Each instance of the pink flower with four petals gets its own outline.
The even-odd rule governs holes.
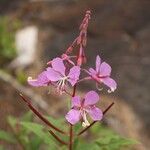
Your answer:
[[[48,67],[46,73],[48,79],[56,84],[57,88],[57,89],[61,94],[64,90],[67,82],[69,82],[73,87],[76,84],[79,78],[80,74],[80,67],[78,66],[73,66],[70,70],[68,74],[66,72],[66,68],[64,64],[62,59],[60,58],[57,58],[53,59],[51,63],[52,67]]]
[[[73,125],[80,121],[82,117],[83,123],[82,121],[82,126],[85,127],[90,125],[87,119],[87,114],[89,114],[91,118],[95,121],[98,121],[102,119],[103,114],[101,110],[94,105],[99,101],[99,95],[94,91],[90,91],[85,95],[84,99],[80,100],[82,99],[78,96],[73,97],[72,100],[72,109],[67,113],[66,117],[67,121]]]
[[[96,60],[96,69],[90,68],[88,74],[95,80],[99,83],[103,83],[104,84],[110,88],[111,89],[107,91],[110,92],[114,92],[117,87],[117,83],[111,78],[110,79],[111,71],[112,70],[110,65],[105,62],[101,62],[101,57],[100,59],[99,55],[97,55]]]
[[[57,87],[57,92],[58,90],[61,94],[65,89],[65,87],[68,81],[73,87],[76,84],[79,78],[80,74],[80,67],[78,66],[73,66],[70,70],[68,74],[66,76],[66,68],[64,64],[62,59],[57,57],[51,61],[51,66],[53,67],[49,67],[39,75],[37,79],[32,79],[32,77],[28,77],[28,82],[30,85],[38,87],[39,86],[47,86],[51,83],[55,86]]]

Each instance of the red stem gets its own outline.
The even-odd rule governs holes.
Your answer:
[[[76,135],[80,136],[82,134],[94,125],[97,121],[93,121],[89,126],[82,130]],[[114,105],[114,102],[113,102],[103,111],[103,115],[105,115],[110,108]]]
[[[53,131],[49,130],[49,133],[59,142],[64,145],[68,145],[69,144],[65,142],[58,137]]]
[[[73,88],[72,98],[73,96],[74,98],[76,91],[76,89],[77,85],[75,84]]]
[[[69,150],[72,150],[73,148],[73,125],[71,123],[70,125],[69,138]],[[72,98],[73,97],[74,97],[76,93],[76,89],[77,85],[75,84],[73,88]]]
[[[69,138],[70,136],[69,141],[69,150],[72,150],[73,148],[73,125],[70,124],[70,132],[69,136],[70,134]]]
[[[20,93],[19,95],[22,99],[28,106],[32,111],[34,113],[46,124],[50,127],[59,132],[63,134],[67,134],[66,133],[55,126],[46,119],[40,112],[33,107],[29,100],[28,100]]]

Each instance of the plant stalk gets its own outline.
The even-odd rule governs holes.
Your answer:
[[[49,130],[49,133],[59,142],[64,145],[68,145],[69,144],[59,138],[52,130]]]
[[[36,117],[37,116],[46,124],[50,127],[59,132],[63,134],[67,134],[65,132],[55,126],[46,119],[39,111],[34,108],[29,100],[28,100],[20,93],[19,95],[22,99],[32,111],[35,115],[36,113]]]
[[[69,139],[69,150],[73,150],[73,125],[70,124],[70,128]]]

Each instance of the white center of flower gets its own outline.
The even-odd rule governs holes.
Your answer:
[[[58,87],[57,85],[57,90],[62,93],[64,89],[65,85],[65,83],[68,78],[69,77],[65,76],[61,78],[57,83]]]
[[[87,119],[86,113],[87,112],[83,111],[83,119],[82,126],[85,127],[89,126],[90,124]]]

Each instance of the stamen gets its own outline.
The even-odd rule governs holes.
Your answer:
[[[90,124],[87,119],[85,110],[83,113],[83,120],[85,121],[82,122],[82,126],[85,127],[89,126]]]
[[[65,83],[68,78],[67,76],[63,77],[57,82],[58,87],[57,85],[57,90],[61,95],[63,93],[65,88],[63,87],[65,87]]]

